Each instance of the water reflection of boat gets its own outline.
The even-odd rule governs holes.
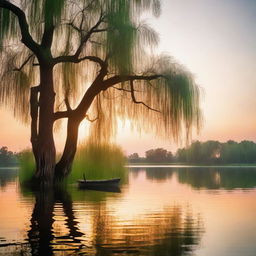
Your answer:
[[[92,187],[88,186],[90,187],[79,187],[82,189],[91,190],[95,191],[106,192],[121,193],[121,188],[120,190],[119,186],[90,186]]]
[[[120,178],[115,178],[115,179],[97,180],[78,180],[78,184],[79,188],[83,188],[96,190],[105,191],[116,192],[120,192],[120,190],[118,186],[120,181]],[[116,190],[118,189],[119,191]]]

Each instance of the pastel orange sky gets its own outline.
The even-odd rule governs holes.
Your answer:
[[[197,82],[203,89],[204,95],[201,103],[204,115],[204,125],[199,135],[194,135],[194,139],[206,140],[210,139],[224,141],[231,139],[239,141],[246,139],[256,141],[256,31],[256,0],[224,0],[220,1],[212,0],[164,0],[162,8],[162,15],[157,19],[148,18],[147,22],[151,24],[159,34],[161,42],[157,51],[169,53],[179,62],[185,65],[195,76]],[[128,153],[136,152],[143,154],[145,150],[157,147],[163,147],[174,151],[179,145],[171,141],[158,140],[153,134],[140,134],[130,131],[129,127],[120,127],[116,141]],[[30,146],[29,139],[29,127],[25,127],[13,119],[10,112],[0,107],[1,121],[0,145],[6,145],[12,150],[19,150]],[[58,137],[57,146],[61,145],[61,138]]]

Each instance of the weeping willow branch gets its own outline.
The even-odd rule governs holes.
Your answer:
[[[156,17],[160,11],[160,0],[53,0],[19,0],[18,4],[22,10],[15,6],[7,0],[0,0],[0,35],[3,34],[3,46],[13,41],[17,44],[12,49],[0,48],[0,61],[5,64],[0,67],[0,102],[16,110],[16,117],[23,116],[29,116],[28,107],[30,85],[40,83],[39,69],[32,66],[42,67],[45,60],[52,65],[56,65],[54,69],[55,113],[51,113],[53,120],[68,118],[70,123],[74,122],[78,123],[89,116],[98,118],[98,122],[93,122],[91,126],[96,139],[102,137],[107,139],[115,135],[119,121],[127,119],[131,120],[138,129],[150,130],[160,136],[171,138],[181,136],[185,130],[190,130],[193,125],[198,126],[201,114],[199,104],[200,91],[190,72],[171,58],[165,55],[151,55],[147,49],[153,49],[157,44],[159,40],[157,33],[147,24],[141,21],[141,14],[145,11],[152,11]],[[26,47],[18,49],[19,29],[21,29],[23,42],[31,51],[23,51]],[[21,72],[6,72],[14,69]],[[29,56],[34,53],[35,59]],[[65,104],[59,104],[64,99]],[[8,19],[1,19],[9,15]]]
[[[40,52],[40,47],[33,39],[30,33],[29,32],[29,26],[26,19],[25,13],[18,7],[8,1],[4,0],[0,0],[0,7],[7,9],[17,16],[19,23],[20,28],[22,37],[21,41],[32,51],[36,54],[38,55]]]
[[[41,44],[42,47],[48,49],[50,49],[51,45],[52,45],[53,37],[55,26],[53,24],[53,18],[52,14],[51,17],[47,17],[48,14],[45,14],[45,28],[42,39]]]
[[[82,27],[80,23],[80,25],[78,28],[74,23],[70,22],[71,23],[65,23],[64,25],[70,26],[75,30],[81,35],[85,30],[80,27]],[[105,29],[94,29],[92,33],[90,34],[94,33],[105,32],[109,29],[107,28],[103,28]],[[90,39],[85,40],[87,41]]]
[[[126,89],[124,88],[120,88],[113,86],[111,87],[117,90],[131,93],[131,90]]]
[[[148,108],[148,109],[153,111],[161,113],[160,112],[160,111],[156,109],[152,108],[145,103],[141,101],[137,101],[135,96],[134,91],[133,80],[131,80],[130,83],[131,91],[131,95],[132,101],[136,104],[141,104]]]
[[[21,71],[23,68],[29,61],[34,55],[32,54],[30,55],[29,55],[27,59],[23,62],[19,68],[14,68],[13,71]]]
[[[137,80],[144,80],[148,81],[157,79],[163,77],[163,75],[156,74],[156,75],[143,76],[143,75],[140,76],[138,75],[124,76],[120,76],[120,75],[112,77],[103,81],[102,90],[107,90],[108,88],[113,86],[119,83],[128,81]]]
[[[81,53],[84,46],[87,42],[91,36],[94,32],[97,32],[96,29],[99,25],[103,22],[104,18],[103,14],[101,12],[99,20],[97,22],[87,33],[84,38],[83,37],[79,46],[74,55],[77,59],[79,57],[80,53]]]
[[[83,31],[84,33],[84,29],[83,29],[79,27],[75,26],[73,22],[69,22],[71,23],[65,23],[64,25],[70,26],[75,30],[81,34],[82,34]]]
[[[72,109],[69,102],[68,98],[65,98],[64,100],[67,110],[67,112],[71,112],[72,110]]]
[[[59,119],[66,118],[70,117],[71,113],[72,112],[66,111],[59,111],[55,112],[53,116],[53,120],[55,120],[55,121]]]
[[[102,32],[107,30],[105,29],[97,29],[104,19],[104,17],[101,13],[99,19],[96,23],[87,33],[81,40],[80,44],[77,49],[74,55],[68,56],[61,56],[54,58],[53,62],[54,64],[66,62],[79,63],[85,60],[89,60],[98,63],[102,68],[105,64],[105,62],[100,58],[96,56],[87,56],[80,58],[79,57],[80,53],[81,53],[83,48],[90,38],[93,33],[97,33]],[[70,25],[79,32],[82,33],[82,30],[71,23],[68,24]]]
[[[96,56],[87,56],[80,58],[78,58],[74,55],[70,56],[60,56],[53,59],[53,61],[54,65],[60,63],[70,62],[73,63],[79,63],[85,60],[88,60],[97,63],[102,67],[106,65],[104,61],[100,58]]]

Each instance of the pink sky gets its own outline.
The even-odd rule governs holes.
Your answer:
[[[146,19],[159,33],[161,42],[157,52],[168,52],[179,62],[185,65],[195,76],[197,83],[203,88],[204,94],[202,101],[202,107],[204,114],[204,125],[199,135],[194,135],[194,139],[206,140],[210,139],[224,141],[231,139],[239,141],[246,139],[256,141],[256,32],[255,28],[256,20],[256,2],[248,0],[241,1],[237,0],[214,1],[210,0],[164,0],[162,15],[157,19]],[[137,152],[142,155],[148,148],[163,147],[173,151],[179,146],[172,141],[160,140],[152,134],[140,134],[130,131],[129,127],[120,127],[116,142],[128,153]],[[12,150],[20,150],[30,146],[29,137],[29,129],[13,119],[10,112],[0,107],[1,118],[0,123],[1,130],[0,137],[0,145],[5,145]],[[58,137],[57,146],[61,148],[61,138]]]

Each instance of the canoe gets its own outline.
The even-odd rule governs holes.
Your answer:
[[[98,180],[78,180],[78,183],[79,187],[89,188],[90,186],[90,188],[97,187],[103,187],[114,186],[118,186],[119,182],[120,182],[120,178],[116,178],[114,179]]]

